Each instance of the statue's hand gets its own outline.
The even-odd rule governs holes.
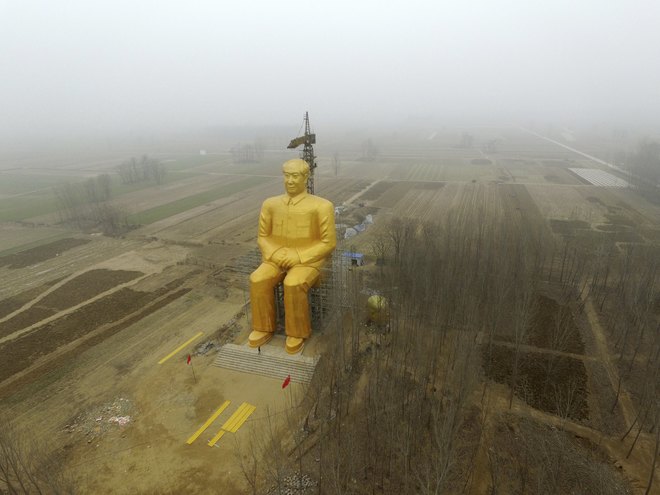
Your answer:
[[[276,251],[275,251],[271,257],[271,261],[277,265],[283,268],[287,268],[284,265],[287,255],[287,249],[285,248],[280,248]]]
[[[271,257],[271,261],[276,264],[283,269],[287,270],[291,268],[296,265],[301,263],[301,260],[296,250],[295,249],[279,248]]]
[[[301,263],[301,260],[296,250],[292,249],[286,251],[285,259],[281,266],[288,270],[294,266]]]

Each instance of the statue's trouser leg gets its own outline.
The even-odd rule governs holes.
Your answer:
[[[284,279],[285,273],[272,263],[264,262],[250,275],[250,295],[252,315],[252,329],[258,331],[273,333],[276,329],[276,319],[275,304],[273,290],[276,285]]]
[[[284,287],[285,327],[286,335],[291,337],[308,338],[311,333],[311,327],[310,314],[307,294],[309,290],[316,282],[319,278],[319,270],[315,268],[297,265],[288,271],[283,283]]]

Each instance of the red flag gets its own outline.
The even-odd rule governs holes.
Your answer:
[[[190,353],[187,358],[187,364],[190,364],[191,362],[191,358]]]
[[[285,379],[283,383],[282,384],[282,389],[286,388],[289,384],[291,380],[291,376],[289,374]]]

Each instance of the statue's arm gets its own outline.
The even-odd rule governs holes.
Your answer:
[[[281,247],[272,241],[272,213],[266,201],[262,206],[259,218],[258,233],[257,244],[261,251],[264,260],[271,261],[272,255]]]
[[[330,201],[323,200],[318,209],[317,221],[319,222],[320,239],[311,246],[297,249],[302,264],[313,263],[324,259],[330,255],[335,248],[336,244],[336,234],[335,229],[334,206]]]

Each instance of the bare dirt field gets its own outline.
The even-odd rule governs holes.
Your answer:
[[[279,380],[225,370],[211,365],[222,342],[245,340],[248,325],[244,274],[230,271],[233,264],[254,249],[258,211],[263,199],[282,192],[278,166],[282,153],[274,153],[262,163],[237,166],[226,155],[203,161],[176,159],[172,171],[183,175],[167,184],[128,192],[112,199],[140,217],[152,218],[117,239],[60,226],[53,212],[25,220],[31,225],[8,222],[0,227],[0,408],[16,427],[47,441],[47,451],[71,473],[82,493],[248,493],[238,454],[252,434],[270,424],[277,430],[286,427],[286,413],[306,390],[298,383],[283,391]],[[559,238],[604,236],[622,244],[648,244],[660,241],[660,208],[630,191],[587,186],[566,168],[597,165],[567,150],[514,129],[487,131],[499,141],[497,151],[456,148],[454,134],[437,140],[401,138],[383,142],[378,158],[364,160],[349,150],[337,175],[323,156],[317,177],[317,193],[349,208],[340,221],[361,222],[369,211],[375,223],[339,247],[359,250],[374,259],[373,239],[386,231],[386,220],[395,217],[432,221],[451,208],[459,222],[476,205],[485,205],[504,216],[515,215],[531,228],[546,230]],[[558,345],[548,337],[561,304],[549,294],[541,294],[529,337],[522,352],[520,387],[515,390],[518,412],[514,430],[533,437],[549,425],[543,418],[557,413],[547,390],[571,383],[580,393],[563,420],[601,434],[607,444],[631,424],[625,402],[609,417],[598,413],[613,396],[612,372],[602,353],[613,359],[610,348],[599,346],[593,319],[571,321],[567,335]],[[29,174],[39,174],[40,167],[84,174],[112,170],[117,158],[103,155],[67,161],[60,157],[25,162]],[[493,351],[495,367],[486,371],[487,377],[500,384],[509,383],[512,346],[510,335],[499,335]],[[225,435],[213,448],[206,445],[225,419],[244,401],[257,407],[238,432]],[[191,445],[187,440],[226,400],[231,403],[221,417]],[[631,460],[623,462],[624,472],[639,494],[645,474]],[[613,453],[623,458],[622,450],[604,449],[585,440],[583,447],[596,451],[606,465]],[[507,443],[511,436],[505,426],[493,423],[491,436]],[[504,470],[511,469],[506,451],[498,461]],[[560,448],[569,448],[574,440],[562,438]],[[218,193],[207,199],[198,195],[213,190]],[[471,493],[478,493],[482,486],[475,482]]]

